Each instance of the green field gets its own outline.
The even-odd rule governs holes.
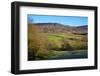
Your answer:
[[[80,35],[68,34],[69,33],[65,34],[66,33],[59,34],[47,33],[43,33],[46,34],[49,40],[60,40],[64,38],[71,39],[69,38],[79,39],[83,36]]]
[[[85,36],[81,35],[70,34],[66,33],[68,34],[62,33],[64,34],[58,34],[48,33],[44,33],[48,39],[48,40],[54,42],[56,45],[60,46],[62,44],[62,40],[65,39],[66,39],[68,43],[69,43],[72,48],[76,48],[74,47],[79,48],[83,47],[83,51],[85,49],[87,49],[87,41],[82,41],[82,38]]]

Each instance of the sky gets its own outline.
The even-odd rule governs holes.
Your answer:
[[[28,19],[28,23],[60,23],[66,25],[75,26],[79,26],[88,25],[88,17],[72,16],[60,16],[46,15],[40,15],[28,14],[27,17]]]

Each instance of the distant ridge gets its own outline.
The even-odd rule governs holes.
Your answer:
[[[59,23],[34,23],[34,25],[46,25],[49,26],[47,25],[59,26],[66,26],[66,25]],[[69,26],[68,24],[67,26]]]
[[[35,25],[39,27],[42,32],[46,32],[49,33],[47,32],[56,33],[71,33],[78,34],[82,33],[83,34],[87,34],[88,26],[86,25],[77,26],[65,25],[58,23],[31,23],[33,24],[29,24],[29,27],[31,25]]]

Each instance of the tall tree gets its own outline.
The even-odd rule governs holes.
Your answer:
[[[40,31],[38,27],[38,26],[33,25],[29,25],[28,32],[28,48],[29,52],[28,50],[29,58],[30,59],[34,59],[35,60],[37,58],[43,58],[41,59],[46,58],[47,53],[46,42],[46,38]]]

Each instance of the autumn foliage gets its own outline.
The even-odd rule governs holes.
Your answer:
[[[47,45],[46,42],[46,38],[39,30],[37,26],[32,26],[34,25],[30,26],[29,24],[30,27],[28,29],[28,48],[29,52],[28,50],[29,59],[31,60],[32,59],[36,59],[37,58],[42,59],[40,58],[45,59],[47,57],[47,53],[48,53],[46,46]]]

